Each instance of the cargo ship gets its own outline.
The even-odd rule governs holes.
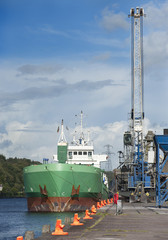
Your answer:
[[[100,163],[103,161],[107,161],[107,155],[95,155],[93,145],[89,138],[89,133],[86,141],[82,127],[82,117],[83,113],[81,111],[81,128],[80,135],[78,139],[74,136],[71,145],[67,143],[64,133],[63,119],[61,126],[61,132],[57,146],[57,155],[53,156],[54,163],[44,163],[40,165],[32,165],[24,168],[24,180],[25,194],[27,199],[28,211],[35,212],[53,212],[76,211],[83,211],[95,204],[99,201],[108,198],[108,180],[105,173],[100,167]]]

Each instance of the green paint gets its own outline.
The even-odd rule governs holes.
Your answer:
[[[67,144],[65,145],[59,145],[57,146],[57,150],[58,162],[61,163],[66,163],[67,159],[67,148],[68,148]]]
[[[56,164],[54,163],[50,163],[52,164],[34,165],[24,168],[24,178],[25,192],[27,197],[40,197],[41,195],[39,185],[44,189],[44,185],[46,185],[47,192],[49,197],[71,197],[72,190],[73,184],[76,190],[80,184],[79,197],[94,198],[98,198],[101,193],[101,199],[108,199],[108,190],[104,184],[103,185],[102,173],[101,169],[97,168],[93,166],[77,165],[73,164],[66,164],[60,163]]]

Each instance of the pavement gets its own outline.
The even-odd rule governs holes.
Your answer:
[[[116,214],[116,205],[113,204],[104,206],[97,211],[96,215],[94,215],[92,220],[80,220],[85,224],[82,226],[71,226],[70,223],[66,224],[64,228],[64,232],[68,232],[68,236],[52,236],[51,233],[46,233],[35,239],[38,240],[52,240],[56,239],[60,240],[64,239],[68,239],[95,240],[124,240],[155,240],[155,239],[159,240],[168,239],[168,207],[160,208],[156,208],[154,203],[145,204],[141,203],[123,203],[122,214]]]

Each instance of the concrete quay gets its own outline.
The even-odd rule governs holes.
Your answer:
[[[120,240],[124,239],[135,240],[146,240],[163,239],[168,240],[168,207],[160,208],[156,208],[154,203],[147,204],[137,203],[123,203],[123,213],[116,216],[116,205],[107,205],[97,210],[97,214],[93,216],[92,220],[80,220],[85,224],[82,226],[71,226],[70,223],[65,225],[64,232],[68,232],[68,236],[52,236],[51,233],[46,233],[35,239],[38,240],[52,240],[56,239],[60,240],[64,239],[74,239],[89,240],[93,239],[98,240]],[[52,231],[55,229],[51,229]]]

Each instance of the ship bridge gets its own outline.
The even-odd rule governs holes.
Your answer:
[[[107,155],[96,155],[94,154],[94,150],[93,146],[82,146],[78,145],[80,146],[68,146],[68,158],[67,163],[72,164],[77,164],[94,165],[96,167],[100,168],[100,162],[105,161],[106,161]]]

